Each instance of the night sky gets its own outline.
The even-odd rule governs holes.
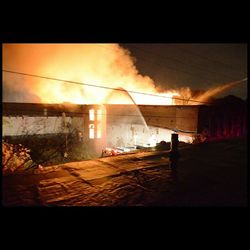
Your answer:
[[[247,77],[247,44],[242,43],[232,44],[228,43],[192,44],[185,43],[185,44],[178,43],[172,44],[138,44],[120,44],[124,47],[130,50],[132,56],[136,58],[136,66],[141,74],[150,76],[155,81],[156,85],[166,89],[170,88],[189,87],[195,90],[206,90],[212,87],[238,80],[240,80]],[[218,96],[221,97],[228,95],[234,95],[243,99],[246,99],[247,95],[247,81]]]

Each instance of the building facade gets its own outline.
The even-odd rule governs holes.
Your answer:
[[[144,146],[154,146],[161,141],[170,141],[172,132],[179,133],[179,140],[191,143],[198,137],[202,135],[205,138],[237,137],[246,135],[247,129],[246,109],[239,107],[230,108],[230,110],[224,106],[175,105],[167,106],[145,105],[123,105],[119,104],[113,105],[78,105],[65,103],[63,104],[45,104],[23,103],[3,103],[2,132],[3,137],[8,139],[20,137],[36,137],[61,136],[65,139],[67,148],[67,139],[69,135],[79,142],[85,143],[89,149],[98,153],[107,147],[129,147],[137,145]]]

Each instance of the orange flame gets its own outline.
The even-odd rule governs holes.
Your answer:
[[[16,71],[33,74],[70,81],[75,81],[100,86],[112,88],[122,88],[128,91],[143,92],[143,93],[160,95],[162,97],[134,93],[130,93],[136,104],[144,104],[167,105],[175,104],[173,100],[173,96],[180,96],[176,91],[158,92],[153,81],[150,77],[140,75],[134,64],[135,59],[131,57],[130,52],[117,44],[3,44],[3,68]],[[57,103],[68,102],[80,104],[91,104],[112,103],[129,104],[131,100],[125,96],[117,93],[107,100],[107,98],[113,90],[110,89],[100,88],[84,85],[77,85],[70,83],[30,77],[18,76],[14,77],[7,73],[3,75],[3,80],[14,88],[31,92],[39,98],[42,103]]]

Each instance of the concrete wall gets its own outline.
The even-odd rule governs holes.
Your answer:
[[[142,125],[134,124],[122,124],[118,125],[114,124],[107,127],[107,147],[119,147],[139,145],[144,146],[156,146],[156,144],[162,141],[171,142],[171,135],[173,132],[172,130],[151,126],[146,127]],[[192,135],[179,134],[179,140],[190,143],[193,141]]]
[[[188,132],[192,132],[196,133],[198,128],[198,122],[199,106],[184,106],[178,107],[177,105],[176,110],[176,129],[179,130]]]
[[[131,105],[90,105],[56,104],[3,103],[3,121],[2,132],[3,136],[42,135],[63,133],[82,132],[82,139],[90,148],[94,148],[98,151],[107,146],[111,147],[128,146],[159,143],[161,140],[170,141],[172,131],[178,131],[180,141],[191,142],[196,134],[208,130],[208,135],[213,137],[228,136],[241,136],[247,134],[247,109],[241,105],[217,106],[211,107],[195,105],[191,106],[177,106]],[[101,122],[102,130],[102,137],[98,138],[96,130],[94,139],[89,138],[89,127],[92,123],[97,129],[99,123],[96,112],[101,109],[102,111],[102,118]],[[89,121],[89,109],[94,109],[95,111],[95,121]]]
[[[197,129],[198,114],[199,106],[187,106],[183,107],[177,106],[165,106],[143,105],[135,106],[137,105],[107,105],[107,146],[112,147],[129,146],[149,144],[153,145],[163,140],[168,142],[171,141],[171,135],[175,129],[183,131],[184,132],[179,134],[179,141],[189,142],[193,142],[193,134],[186,134],[185,131],[195,133]]]
[[[66,118],[60,117],[44,117],[17,116],[13,117],[9,116],[3,116],[3,120],[2,133],[3,136],[9,136],[32,135],[36,134],[40,135],[45,134],[68,133],[73,131],[76,129],[83,131],[83,119],[79,117],[64,117]]]
[[[143,115],[148,126],[153,126],[165,128],[171,128],[171,129],[175,128],[176,124],[176,108],[174,108],[170,106],[162,106],[144,105],[140,105],[139,107],[142,114]]]
[[[199,106],[166,106],[140,105],[139,107],[143,115],[148,126],[153,126],[170,129],[177,130],[197,132]]]
[[[65,133],[70,133],[74,131],[82,132],[84,141],[88,144],[90,148],[95,148],[99,152],[101,148],[110,147],[129,146],[149,144],[153,145],[163,140],[170,141],[174,129],[193,131],[197,131],[198,106],[177,106],[131,105],[94,105],[70,106],[54,105],[44,106],[47,110],[46,113],[42,112],[44,108],[42,104],[38,105],[20,104],[12,104],[5,107],[3,119],[3,136],[38,135]],[[103,114],[101,122],[102,128],[102,138],[97,138],[96,130],[94,139],[89,138],[89,128],[90,124],[94,124],[96,129],[98,127],[97,110],[101,109]],[[89,120],[89,109],[95,109],[95,118],[94,122]],[[188,142],[192,141],[190,136],[180,135],[180,140]]]

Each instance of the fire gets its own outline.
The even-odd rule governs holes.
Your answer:
[[[129,51],[116,44],[3,44],[3,69],[59,79],[59,81],[25,76],[15,75],[3,72],[3,80],[4,94],[12,101],[30,102],[57,103],[69,102],[79,104],[132,104],[132,102],[139,104],[164,105],[196,105],[207,101],[212,97],[233,87],[243,81],[239,81],[211,88],[199,95],[194,96],[190,88],[182,88],[178,90],[158,91],[154,82],[149,76],[144,76],[139,73],[135,65],[135,58],[132,57]],[[111,89],[122,89],[128,91],[129,96],[118,91]],[[84,85],[65,82],[62,80],[84,83]],[[192,102],[193,98],[197,102]],[[134,92],[146,93],[140,94]]]
[[[112,94],[113,89],[122,88],[128,91],[133,100],[137,104],[168,105],[175,104],[172,98],[180,95],[175,91],[168,91],[159,93],[156,89],[154,82],[150,77],[141,75],[136,68],[135,63],[135,59],[131,57],[130,52],[117,44],[3,44],[3,68],[15,71],[33,74],[70,81],[80,82],[88,85],[79,85],[62,81],[58,81],[24,76],[17,76],[13,77],[6,73],[3,74],[3,80],[6,85],[17,90],[23,95],[23,99],[29,99],[25,102],[32,102],[34,97],[38,99],[43,103],[56,103],[69,102],[79,104],[101,104],[108,103],[131,104],[131,99],[125,95],[119,93],[112,95],[112,98],[107,98]],[[108,88],[93,87],[89,85],[103,86]],[[145,93],[149,95],[134,93],[133,92]]]

